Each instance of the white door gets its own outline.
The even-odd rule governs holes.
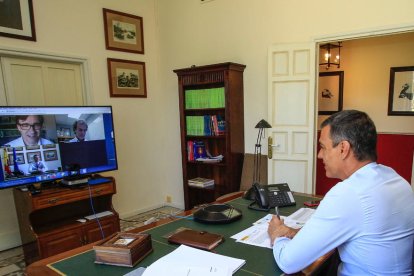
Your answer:
[[[315,104],[315,44],[306,43],[304,44],[291,44],[270,46],[268,54],[268,121],[273,127],[267,131],[269,135],[268,146],[268,183],[288,183],[292,191],[307,193],[313,193],[313,166],[315,157],[314,142]]]
[[[81,69],[79,64],[67,63],[19,58],[1,57],[1,62],[4,79],[4,86],[5,94],[1,97],[7,101],[1,105],[84,105],[84,96],[81,73]]]
[[[86,104],[86,92],[82,80],[87,76],[82,76],[81,64],[79,63],[49,61],[20,58],[0,57],[0,105],[6,106],[19,105],[82,105]],[[0,226],[0,251],[21,245],[18,223],[16,214],[14,210],[14,202],[12,189],[0,190],[0,220],[2,223]]]

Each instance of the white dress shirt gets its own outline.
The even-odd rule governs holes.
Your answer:
[[[370,163],[357,171],[347,179],[337,184],[328,192],[311,218],[292,240],[283,237],[276,239],[273,249],[274,256],[279,267],[286,273],[291,273],[299,271],[312,263],[319,257],[336,248],[338,249],[342,263],[338,269],[338,275],[411,275],[412,265],[414,230],[414,195],[410,184],[396,173],[393,169],[376,163]]]

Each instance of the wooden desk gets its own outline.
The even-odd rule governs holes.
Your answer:
[[[240,198],[240,194],[235,194],[228,198],[222,200],[222,202],[229,202],[236,208],[242,210],[244,217],[240,220],[229,224],[219,225],[212,225],[197,223],[192,220],[172,218],[165,219],[130,231],[131,232],[146,232],[151,234],[154,251],[135,267],[143,266],[146,267],[159,258],[174,250],[177,246],[168,243],[162,236],[173,231],[179,227],[185,227],[222,234],[225,238],[225,242],[216,248],[217,253],[246,260],[246,264],[234,275],[276,275],[284,273],[277,266],[274,260],[272,251],[266,248],[251,246],[236,242],[229,237],[250,226],[253,222],[267,214],[264,212],[252,211],[247,208],[249,201]],[[130,268],[93,264],[94,257],[92,248],[93,244],[89,244],[39,261],[38,261],[27,267],[27,275],[60,275],[52,269],[60,268],[69,269],[74,273],[79,270],[90,275],[122,275],[134,269]],[[298,205],[290,207],[285,207],[280,209],[281,215],[288,215],[292,213],[303,206],[303,201],[314,199],[313,197],[298,195],[294,195]],[[328,255],[321,258],[297,275],[315,275],[314,272],[331,256]],[[182,212],[182,215],[190,215],[192,211]]]

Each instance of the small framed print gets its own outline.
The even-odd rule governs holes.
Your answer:
[[[147,98],[145,64],[144,62],[125,60],[108,58],[107,60],[109,84],[110,94],[111,97],[140,97]]]
[[[51,161],[56,160],[58,159],[57,152],[56,150],[45,150],[44,152],[43,150],[44,160],[47,161]]]
[[[42,148],[45,149],[56,148],[56,144],[46,144],[42,145]]]
[[[40,161],[42,160],[42,155],[41,157],[40,151],[36,151],[34,152],[29,152],[27,153],[27,157],[28,163],[30,163],[34,162],[34,155],[37,155],[38,156]]]
[[[414,116],[414,88],[413,90],[414,82],[414,66],[408,66],[404,67],[391,67],[390,70],[389,98],[388,105],[388,115],[395,116]]]
[[[16,156],[16,160],[17,164],[25,164],[25,160],[24,155],[23,153],[17,153]],[[8,158],[9,160],[9,164],[14,164],[14,159],[13,154],[9,154]]]
[[[103,12],[105,32],[106,49],[113,50],[136,53],[140,54],[144,54],[143,18],[142,17],[103,8]]]
[[[342,110],[343,106],[343,93],[344,75],[344,71],[337,71],[335,72],[321,72],[319,75],[319,80],[318,103],[318,115],[329,115]]]
[[[34,22],[33,5],[32,0],[0,0],[0,36],[8,37],[12,38],[36,41],[35,25]]]

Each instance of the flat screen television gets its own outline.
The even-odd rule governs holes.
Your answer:
[[[52,106],[36,107],[32,106],[8,107],[2,106],[0,110],[0,150],[1,156],[0,189],[45,182],[68,178],[81,177],[118,169],[116,151],[112,110],[111,106]]]

